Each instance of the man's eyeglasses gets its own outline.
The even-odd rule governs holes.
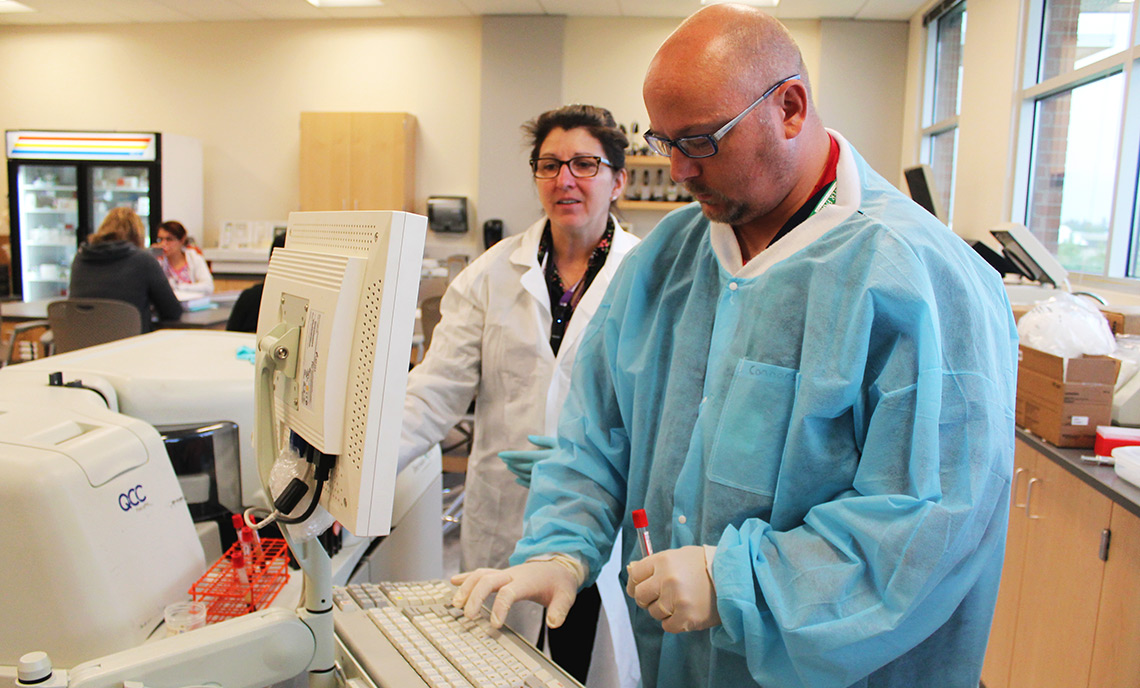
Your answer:
[[[795,74],[779,81],[769,88],[755,101],[735,117],[713,134],[707,134],[681,137],[676,139],[669,139],[654,133],[650,130],[644,133],[644,138],[648,146],[656,153],[663,156],[670,156],[674,147],[690,158],[705,158],[715,155],[718,151],[718,142],[750,112],[773,93],[777,88],[786,83],[800,78],[800,74]]]
[[[542,157],[530,160],[533,176],[538,179],[552,179],[558,176],[563,165],[568,167],[572,176],[576,178],[591,178],[597,176],[601,165],[613,166],[607,159],[597,156],[576,156],[566,161],[551,157]]]

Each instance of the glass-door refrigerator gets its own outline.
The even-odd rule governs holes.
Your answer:
[[[6,133],[11,227],[10,231],[13,292],[27,301],[66,296],[72,261],[81,243],[97,229],[112,207],[128,206],[137,212],[148,229],[147,244],[154,238],[159,224],[166,219],[178,219],[200,237],[202,210],[201,146],[191,139],[154,133],[10,131]],[[164,216],[164,191],[171,179],[176,180],[175,203],[165,204],[170,214]]]

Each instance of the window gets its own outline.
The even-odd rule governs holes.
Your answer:
[[[1138,277],[1135,207],[1140,156],[1140,100],[1126,88],[1133,78],[1136,41],[1131,32],[1136,3],[1112,0],[1030,0],[1019,137],[1022,143],[1015,187],[1015,212],[1023,213],[1023,222],[1071,272],[1110,277]]]
[[[953,196],[958,126],[961,98],[962,55],[966,28],[966,2],[959,1],[942,3],[924,16],[924,24],[927,28],[927,51],[921,160],[930,166],[941,205],[951,222],[953,215]]]

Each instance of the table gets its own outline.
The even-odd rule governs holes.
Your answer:
[[[184,312],[179,321],[160,321],[156,323],[156,328],[189,329],[224,329],[227,323],[234,304],[241,291],[226,291],[210,295],[210,303],[208,307]]]
[[[154,326],[158,328],[196,329],[224,329],[240,291],[226,291],[210,295],[210,304],[207,308],[184,312],[179,321],[158,321]],[[24,321],[46,319],[48,305],[63,298],[53,298],[26,302],[5,302],[0,305],[0,313],[5,321],[19,322]]]

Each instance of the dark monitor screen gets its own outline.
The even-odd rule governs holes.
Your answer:
[[[905,169],[904,174],[911,198],[918,204],[940,220],[945,223],[946,219],[943,214],[937,189],[934,183],[932,171],[928,165],[922,164]]]

